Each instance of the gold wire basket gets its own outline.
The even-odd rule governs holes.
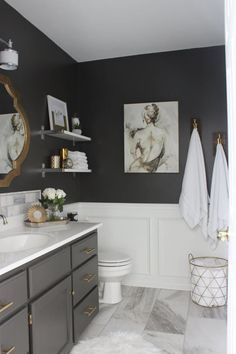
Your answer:
[[[191,273],[191,293],[192,301],[197,304],[206,307],[215,307],[224,306],[227,301],[227,290],[228,268],[228,262],[226,259],[217,257],[196,257],[194,258],[192,254],[188,255]]]

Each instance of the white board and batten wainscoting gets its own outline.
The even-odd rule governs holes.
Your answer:
[[[188,254],[191,253],[195,256],[217,256],[227,258],[227,244],[221,242],[215,251],[212,250],[201,234],[199,228],[191,231],[180,216],[179,209],[177,204],[143,204],[109,203],[76,203],[65,206],[67,210],[79,211],[79,219],[91,221],[102,222],[104,226],[99,229],[98,243],[100,249],[116,250],[128,254],[133,260],[133,269],[131,275],[126,278],[125,284],[135,286],[190,290],[190,275],[188,261]]]

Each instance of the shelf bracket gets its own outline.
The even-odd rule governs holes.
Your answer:
[[[45,163],[42,163],[42,168],[41,172],[42,174],[42,178],[45,178],[46,173],[45,172]]]
[[[41,140],[45,140],[45,133],[44,135],[45,128],[43,124],[41,127]]]

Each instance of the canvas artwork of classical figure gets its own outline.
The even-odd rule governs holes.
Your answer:
[[[20,155],[24,147],[25,138],[25,134],[24,127],[22,119],[18,113],[11,113],[7,114],[1,114],[0,117],[0,174],[6,174],[14,168],[14,162]]]
[[[179,173],[179,157],[178,134],[178,102],[174,101],[172,102],[156,102],[133,104],[124,104],[124,111],[124,168],[126,173]]]

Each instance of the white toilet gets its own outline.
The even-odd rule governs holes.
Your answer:
[[[103,251],[98,253],[98,267],[101,290],[100,303],[114,304],[119,303],[122,299],[121,286],[121,282],[125,276],[129,274],[131,270],[132,265],[132,261],[130,257],[121,253],[113,251]]]

